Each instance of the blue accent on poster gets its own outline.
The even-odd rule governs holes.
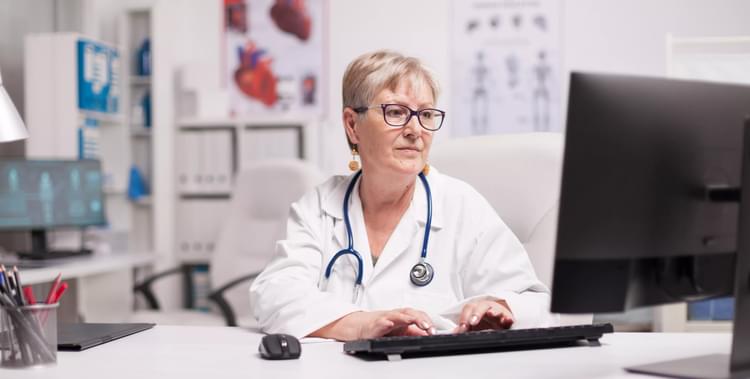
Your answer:
[[[99,123],[97,119],[86,118],[78,130],[78,159],[100,159],[99,145],[100,137]]]
[[[78,63],[77,67],[78,87],[78,106],[80,110],[90,111],[113,114],[118,112],[119,104],[119,73],[120,69],[119,54],[115,49],[103,44],[80,38],[77,43],[77,57]]]

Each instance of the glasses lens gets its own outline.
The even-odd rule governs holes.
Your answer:
[[[442,124],[444,115],[441,111],[434,109],[426,109],[419,111],[418,116],[419,116],[419,120],[423,127],[432,130],[436,130],[440,128]]]
[[[389,104],[384,107],[384,114],[385,120],[389,125],[396,126],[401,126],[405,125],[410,113],[409,109],[403,105],[393,104]]]

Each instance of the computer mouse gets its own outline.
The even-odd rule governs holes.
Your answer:
[[[258,349],[261,357],[265,359],[274,360],[297,359],[300,357],[301,351],[301,346],[299,340],[293,336],[285,334],[270,334],[263,337]]]

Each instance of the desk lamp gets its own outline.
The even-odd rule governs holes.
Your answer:
[[[0,143],[25,139],[28,137],[28,133],[22,120],[17,110],[11,100],[2,83],[2,76],[0,73]]]

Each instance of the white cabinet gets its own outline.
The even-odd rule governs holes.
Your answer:
[[[154,249],[154,213],[151,194],[155,191],[157,183],[154,179],[153,160],[156,154],[151,131],[155,128],[152,115],[153,103],[152,95],[153,61],[151,52],[152,14],[150,6],[126,10],[120,20],[118,44],[122,52],[123,70],[123,109],[124,129],[128,131],[123,145],[128,146],[128,159],[126,169],[131,180],[135,174],[141,179],[142,188],[138,188],[133,182],[130,188],[131,213],[130,244],[137,249]]]
[[[93,158],[101,160],[106,201],[105,207],[108,223],[107,228],[93,230],[101,242],[97,247],[150,254],[151,246],[148,240],[133,231],[142,223],[135,209],[142,206],[128,200],[129,170],[133,157],[131,132],[123,115],[125,104],[123,93],[124,67],[122,52],[118,47],[75,33],[48,33],[28,36],[25,41],[25,113],[30,136],[26,143],[27,158],[57,158],[62,159]],[[125,320],[132,303],[132,269],[128,267],[94,276],[76,279],[72,284],[69,297],[76,306],[74,316],[81,315],[86,321],[101,322],[120,322]],[[80,246],[79,231],[58,231],[53,234],[52,246],[62,240],[66,245],[74,240]],[[118,299],[113,306],[102,307],[101,298]],[[103,250],[101,257],[116,259],[115,255],[107,256]],[[133,240],[144,243],[133,244]]]
[[[274,158],[294,158],[305,159],[305,131],[311,124],[307,120],[268,120],[202,119],[183,119],[178,122],[176,141],[176,216],[175,220],[177,259],[184,263],[198,264],[208,262],[214,249],[221,225],[221,221],[229,202],[235,173],[255,160]]]
[[[25,114],[30,136],[26,143],[26,154],[28,158],[59,158],[64,159],[91,158],[101,160],[103,173],[109,229],[116,233],[126,233],[130,228],[130,207],[126,198],[128,179],[127,165],[130,158],[128,130],[123,126],[121,85],[122,77],[122,61],[119,49],[112,45],[101,42],[76,33],[47,33],[27,36],[25,42]]]

